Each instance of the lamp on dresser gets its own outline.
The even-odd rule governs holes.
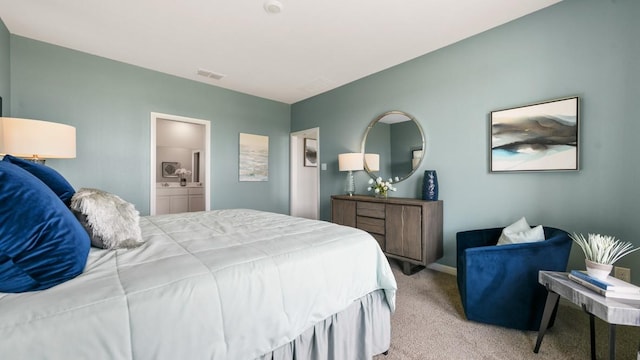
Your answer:
[[[68,125],[38,120],[4,117],[0,117],[0,155],[4,155],[8,154],[43,164],[46,158],[76,158],[76,131],[75,127]]]
[[[338,160],[339,164],[339,171],[348,171],[347,175],[344,189],[345,193],[351,196],[355,193],[355,183],[353,175],[353,171],[358,171],[364,169],[364,159],[362,153],[346,153],[342,154],[339,154]]]

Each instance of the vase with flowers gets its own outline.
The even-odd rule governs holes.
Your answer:
[[[180,182],[180,186],[186,186],[187,182],[186,178],[192,174],[192,172],[191,171],[184,168],[180,168],[176,170],[175,170],[174,174],[179,176]]]
[[[392,185],[393,181],[391,178],[385,181],[381,179],[383,178],[379,177],[374,180],[372,177],[369,181],[370,186],[366,189],[369,191],[374,191],[376,197],[387,198],[389,191],[396,191],[397,189]]]
[[[570,236],[574,242],[578,244],[582,250],[585,256],[585,262],[587,273],[591,276],[601,280],[606,280],[610,273],[615,262],[625,256],[640,249],[640,248],[633,248],[632,244],[628,242],[624,242],[612,236],[589,233],[587,239],[581,234],[574,233]]]

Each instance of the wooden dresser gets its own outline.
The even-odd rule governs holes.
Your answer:
[[[443,253],[443,201],[428,201],[406,198],[389,198],[385,199],[362,195],[334,195],[331,199],[332,222],[361,229],[370,233],[379,243],[382,250],[388,257],[401,260],[404,274],[411,274],[442,257]]]

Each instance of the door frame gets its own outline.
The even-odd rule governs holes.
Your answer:
[[[321,165],[320,150],[320,131],[319,127],[307,129],[290,133],[290,185],[290,214],[293,214],[294,206],[297,200],[297,183],[298,170],[304,167],[302,158],[298,155],[302,153],[302,149],[298,147],[298,139],[310,136],[313,136],[317,141],[317,161],[316,180],[317,184],[316,203],[316,219],[320,219],[320,174],[322,163]]]
[[[151,112],[150,115],[150,200],[150,215],[156,215],[156,186],[157,182],[156,175],[156,132],[158,119],[181,122],[202,125],[205,127],[205,141],[204,158],[201,162],[204,164],[204,169],[200,169],[201,174],[204,173],[205,177],[204,185],[205,193],[205,211],[211,210],[211,201],[212,195],[210,190],[211,178],[210,166],[211,162],[211,122],[207,120],[186,117],[182,116]]]

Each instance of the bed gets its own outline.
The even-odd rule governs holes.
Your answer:
[[[91,248],[84,270],[79,276],[45,290],[17,293],[0,293],[0,353],[3,359],[279,359],[366,359],[388,350],[390,341],[390,318],[395,306],[396,283],[388,262],[375,240],[363,231],[330,223],[247,209],[226,210],[141,217],[139,222],[144,244],[132,249],[107,250]]]

